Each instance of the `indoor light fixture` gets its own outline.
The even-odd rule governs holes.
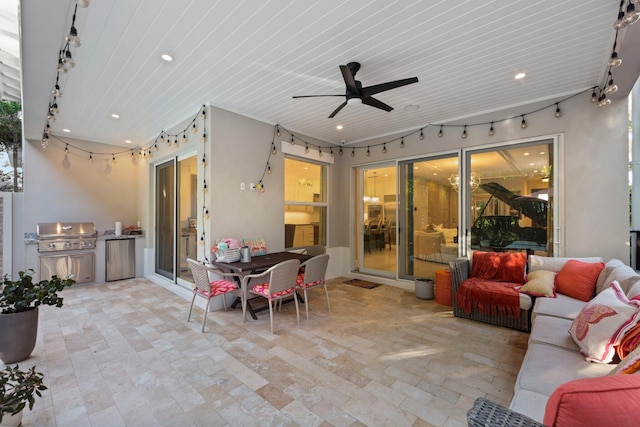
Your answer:
[[[472,193],[480,186],[481,180],[479,176],[475,172],[471,172],[469,183]],[[449,183],[451,184],[455,191],[459,191],[460,183],[460,178],[457,172],[453,172],[448,179]]]
[[[526,75],[526,73],[522,72],[518,73],[513,77],[517,80],[523,79]]]
[[[165,53],[161,55],[162,60],[164,60],[166,62],[171,62],[173,61],[173,57],[169,54],[167,53]]]

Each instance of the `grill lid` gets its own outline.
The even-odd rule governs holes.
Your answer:
[[[89,238],[96,237],[96,230],[94,224],[91,222],[59,222],[55,223],[41,223],[37,224],[37,232],[39,240],[48,239],[71,238]]]

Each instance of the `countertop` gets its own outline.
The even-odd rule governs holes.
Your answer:
[[[117,236],[115,234],[115,230],[107,230],[103,231],[97,231],[97,240],[99,241],[117,239],[144,238],[144,231],[141,231],[140,234],[124,234]],[[38,244],[37,233],[25,233],[24,239],[25,245]]]

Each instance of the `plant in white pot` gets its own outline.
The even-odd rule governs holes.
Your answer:
[[[54,276],[49,280],[34,282],[32,278],[33,269],[26,272],[20,270],[18,280],[11,280],[6,274],[0,285],[2,290],[0,294],[0,360],[6,364],[16,363],[29,357],[35,346],[38,322],[38,306],[44,304],[59,307],[63,306],[63,299],[57,293],[76,282],[69,277],[64,279]]]
[[[13,368],[7,367],[0,372],[0,426],[19,426],[21,422],[23,409],[28,405],[29,409],[32,410],[35,402],[35,395],[41,396],[41,391],[48,389],[43,383],[43,374],[36,371],[34,366],[26,371],[20,370],[19,365]]]

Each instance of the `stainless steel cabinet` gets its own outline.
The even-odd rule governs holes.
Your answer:
[[[48,255],[39,257],[39,280],[50,280],[53,275],[63,278],[70,276],[77,283],[83,283],[95,281],[95,252],[82,252],[80,253]]]
[[[135,239],[114,239],[106,241],[106,272],[105,281],[111,281],[125,279],[135,277]]]

